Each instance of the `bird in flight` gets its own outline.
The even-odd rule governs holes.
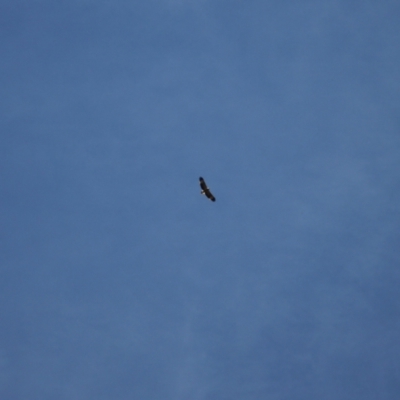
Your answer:
[[[201,194],[203,194],[212,201],[215,202],[216,200],[216,199],[213,195],[210,190],[207,186],[204,179],[201,177],[199,178],[201,190]]]

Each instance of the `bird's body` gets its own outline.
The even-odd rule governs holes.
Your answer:
[[[201,177],[199,178],[200,184],[201,190],[202,188],[201,194],[203,194],[212,201],[215,202],[216,200],[214,196],[212,194],[210,190],[207,186],[203,178]]]

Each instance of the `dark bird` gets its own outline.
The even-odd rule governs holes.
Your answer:
[[[207,186],[203,178],[201,177],[199,178],[200,184],[201,190],[202,188],[201,194],[203,194],[212,201],[215,202],[216,200],[215,198],[208,187]]]

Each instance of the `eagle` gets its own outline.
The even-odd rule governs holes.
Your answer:
[[[199,178],[201,190],[201,194],[203,194],[212,201],[215,202],[216,200],[216,199],[213,195],[210,190],[207,186],[205,180],[201,177]]]

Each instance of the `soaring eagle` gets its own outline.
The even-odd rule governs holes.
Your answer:
[[[212,201],[215,202],[216,200],[215,198],[208,187],[207,186],[203,178],[201,177],[199,178],[200,184],[201,190],[202,188],[201,194],[203,194]]]

